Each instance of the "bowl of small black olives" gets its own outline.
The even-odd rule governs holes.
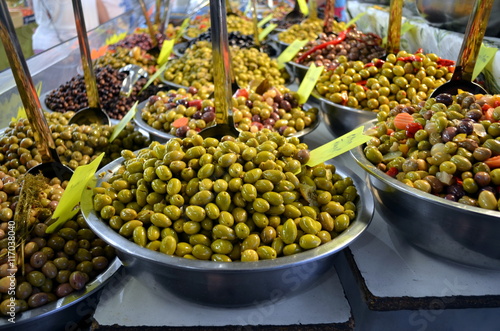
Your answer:
[[[251,305],[281,296],[292,296],[314,285],[331,267],[336,253],[346,247],[366,229],[373,215],[373,200],[363,181],[349,170],[329,162],[310,167],[305,165],[310,156],[307,146],[296,137],[286,138],[275,132],[264,130],[256,133],[242,132],[239,137],[204,138],[198,135],[184,138],[174,138],[163,144],[155,142],[144,150],[122,152],[123,157],[101,169],[95,180],[95,188],[85,192],[82,198],[82,210],[91,228],[113,247],[126,267],[134,276],[158,281],[167,290],[184,299],[211,306],[235,307]]]
[[[370,187],[376,198],[376,207],[383,218],[399,235],[413,245],[435,256],[463,264],[488,269],[500,269],[500,244],[497,239],[500,234],[499,216],[500,154],[500,145],[497,138],[500,134],[500,102],[498,96],[463,94],[455,96],[442,94],[412,107],[402,106],[394,108],[388,115],[365,123],[365,133],[373,138],[366,144],[350,151],[359,165],[367,172]]]

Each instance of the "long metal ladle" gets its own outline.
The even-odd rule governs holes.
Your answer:
[[[456,95],[459,89],[476,94],[484,94],[488,92],[485,89],[472,81],[473,72],[482,42],[488,23],[494,0],[476,0],[474,7],[468,22],[463,41],[452,77],[449,81],[438,87],[434,90],[430,97],[435,97],[442,93],[447,93],[452,95]]]
[[[211,33],[213,54],[214,71],[214,90],[216,117],[216,125],[200,130],[200,135],[205,138],[210,137],[221,138],[226,135],[239,136],[239,131],[235,128],[232,113],[231,65],[231,55],[229,49],[226,15],[225,1],[217,0],[210,0]]]
[[[386,56],[390,54],[395,54],[399,52],[401,35],[402,17],[403,4],[404,0],[390,0],[390,7],[389,20],[387,32],[386,52]]]
[[[81,1],[79,0],[72,0],[80,51],[86,89],[88,102],[88,107],[82,109],[76,112],[69,121],[69,124],[87,125],[94,124],[110,125],[111,122],[109,117],[105,111],[100,107],[98,90],[95,73],[93,68],[90,49],[86,30]]]
[[[73,171],[62,164],[56,150],[56,146],[46,120],[32,79],[12,22],[7,5],[5,1],[0,1],[0,38],[4,46],[19,92],[22,101],[29,121],[34,134],[34,139],[37,145],[38,151],[42,157],[42,163],[29,169],[27,172],[35,175],[41,172],[45,177],[50,178],[58,177],[62,180],[67,180],[72,176]]]

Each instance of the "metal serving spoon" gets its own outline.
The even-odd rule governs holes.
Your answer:
[[[304,16],[300,9],[300,7],[298,1],[295,1],[295,5],[292,11],[287,14],[284,18],[283,20],[286,21],[291,21],[293,22],[298,21],[304,18]]]
[[[133,87],[138,80],[143,77],[147,78],[148,74],[145,69],[137,65],[131,64],[127,64],[127,65],[119,69],[119,72],[127,72],[128,74],[122,82],[122,86],[120,90],[120,95],[127,97],[132,93]]]
[[[216,125],[204,129],[199,133],[203,138],[210,137],[221,138],[226,135],[239,136],[239,131],[235,128],[232,113],[231,64],[231,56],[229,48],[226,18],[226,10],[224,1],[216,0],[210,0],[211,37],[212,41],[214,70],[214,89],[216,116]]]
[[[404,0],[391,0],[390,5],[389,21],[388,26],[386,48],[386,56],[389,54],[395,54],[399,52],[401,35],[402,17],[403,4]]]
[[[156,37],[156,32],[154,27],[149,17],[146,6],[144,0],[138,0],[144,17],[146,22],[151,39],[153,47],[147,51],[147,52],[157,58],[160,53],[159,43],[157,38]]]
[[[434,90],[430,97],[435,97],[442,93],[447,93],[452,95],[456,95],[459,89],[476,94],[484,94],[488,92],[478,84],[472,82],[472,77],[477,58],[488,23],[492,7],[494,0],[476,0],[474,7],[468,22],[463,41],[452,77],[449,81],[438,87]]]
[[[86,30],[81,1],[79,0],[72,0],[73,7],[81,57],[88,102],[88,107],[82,109],[76,112],[69,121],[69,124],[87,125],[95,123],[105,125],[110,125],[111,123],[109,116],[100,106],[99,101],[99,97],[95,73],[93,68],[89,44]]]
[[[62,180],[67,180],[72,176],[73,171],[62,164],[57,153],[55,143],[43,113],[42,107],[39,99],[25,59],[14,28],[7,5],[5,1],[0,1],[0,38],[4,46],[19,92],[22,101],[29,121],[34,134],[34,139],[37,145],[38,151],[41,154],[43,163],[29,169],[28,173],[35,175],[41,172],[45,177],[50,178],[58,177]]]

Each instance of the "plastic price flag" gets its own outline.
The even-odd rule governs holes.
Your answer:
[[[306,165],[310,166],[312,167],[331,159],[348,151],[356,147],[369,141],[372,137],[364,134],[364,126],[361,126],[345,134],[338,138],[315,149],[310,152],[310,158]]]
[[[272,20],[273,16],[273,14],[270,14],[264,18],[259,22],[257,23],[258,27],[262,27],[271,20]]]
[[[306,0],[297,0],[297,1],[299,5],[300,10],[304,16],[308,16],[309,12],[309,9]]]
[[[188,26],[190,21],[189,17],[188,19],[187,17],[182,23],[178,32],[174,40],[176,41],[177,40],[180,38]]]
[[[90,178],[93,177],[99,166],[104,156],[104,153],[102,153],[88,165],[80,166],[76,169],[69,182],[52,216],[56,221],[47,228],[46,233],[52,233],[60,228],[60,226],[75,216],[79,209],[78,204]]]
[[[362,17],[366,15],[366,12],[361,12],[349,21],[346,24],[346,28],[347,28],[354,24]]]
[[[159,69],[158,67],[157,71],[152,75],[151,75],[148,81],[144,86],[139,93],[139,94],[141,93],[151,85],[166,69],[168,62],[167,60]]]
[[[303,47],[307,44],[308,40],[294,40],[278,57],[277,59],[278,69],[281,69],[285,67],[285,63],[291,61],[300,50]]]
[[[115,34],[110,37],[107,38],[105,42],[106,45],[111,45],[116,43],[120,41],[126,37],[128,33],[124,32],[120,34]]]
[[[158,65],[162,65],[167,62],[172,52],[175,41],[175,39],[169,39],[171,40],[166,40],[164,41],[157,60]]]
[[[299,103],[302,104],[306,103],[320,76],[323,71],[323,66],[316,67],[314,63],[312,63],[307,72],[304,78],[301,83],[297,92],[299,96]]]
[[[482,44],[479,52],[477,58],[472,77],[472,80],[475,80],[477,77],[490,62],[494,57],[499,48],[489,47],[483,44]]]
[[[264,40],[269,33],[277,27],[277,24],[270,24],[262,31],[261,31],[258,37],[260,41]]]
[[[114,128],[114,129],[109,139],[110,143],[114,141],[114,140],[123,130],[135,115],[137,109],[138,101],[136,101],[129,111],[127,113]]]

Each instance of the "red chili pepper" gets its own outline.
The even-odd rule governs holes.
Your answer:
[[[399,172],[397,168],[396,167],[392,167],[387,170],[386,174],[392,177],[395,177],[398,173]]]
[[[374,59],[373,61],[375,62],[371,62],[364,65],[365,69],[367,67],[376,66],[377,68],[381,68],[385,62],[384,60],[380,59]]]
[[[455,61],[446,59],[439,58],[436,62],[438,65],[445,66],[453,66],[455,65]]]
[[[420,57],[414,56],[416,55],[410,55],[412,56],[402,57],[397,58],[397,61],[410,62],[418,61],[419,62],[423,61],[424,60]]]
[[[347,30],[341,31],[334,40],[317,45],[307,51],[298,58],[297,61],[299,63],[306,59],[307,57],[316,51],[325,48],[330,45],[335,45],[345,40],[347,34]]]
[[[493,104],[493,108],[494,106],[495,108],[499,106],[500,106],[500,100],[495,100]]]
[[[482,107],[482,110],[483,112],[489,110],[487,109],[493,108],[493,107],[486,103],[486,105],[485,103]]]
[[[424,52],[423,48],[421,48],[417,49],[418,50],[414,53],[417,54],[422,54]]]

